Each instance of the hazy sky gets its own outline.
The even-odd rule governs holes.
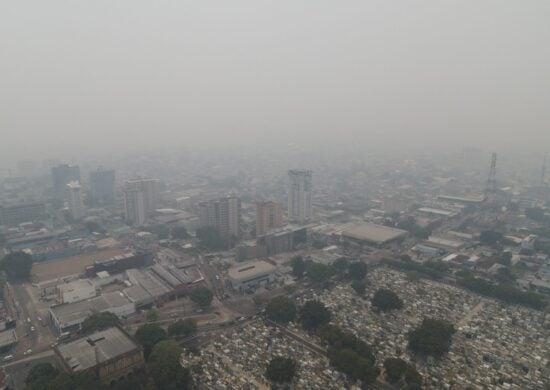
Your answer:
[[[118,150],[140,149],[146,146],[257,144],[268,149],[271,143],[304,142],[310,139],[326,143],[342,140],[369,145],[479,145],[498,148],[513,145],[550,150],[550,0],[371,1],[367,0],[260,1],[108,0],[4,0],[0,2],[0,162],[4,163],[34,157],[74,158]]]

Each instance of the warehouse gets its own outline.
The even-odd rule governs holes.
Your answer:
[[[265,261],[255,261],[253,262],[240,263],[239,265],[229,269],[228,272],[229,281],[234,289],[241,292],[261,286],[267,286],[276,281],[276,267]]]
[[[90,299],[78,302],[63,304],[51,307],[49,311],[51,320],[55,328],[59,334],[66,332],[70,332],[79,330],[84,320],[92,314],[103,312],[110,312],[120,317],[124,317],[135,313],[135,305],[126,296],[119,292],[112,292]]]
[[[382,246],[403,238],[407,235],[407,232],[403,230],[369,223],[363,223],[347,227],[341,231],[341,235],[343,238],[355,243],[368,244],[376,246]]]

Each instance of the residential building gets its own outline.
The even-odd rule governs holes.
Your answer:
[[[257,201],[256,204],[256,236],[261,236],[267,233],[268,230],[278,227],[282,226],[283,222],[283,216],[281,207],[278,203],[271,201]]]
[[[115,170],[109,169],[97,168],[99,169],[90,172],[90,181],[91,195],[94,200],[102,204],[109,204],[113,202],[115,198]]]
[[[136,225],[140,225],[144,224],[148,216],[158,207],[159,197],[159,190],[158,185],[159,183],[157,179],[134,179],[125,182],[124,191],[124,199],[125,215],[126,219]]]
[[[295,222],[303,223],[311,219],[312,215],[312,171],[308,170],[290,170],[288,173],[289,178],[288,199],[288,219]]]
[[[69,182],[74,181],[80,182],[80,171],[79,167],[75,165],[61,164],[51,169],[52,180],[54,196],[57,199],[64,199],[66,193],[67,187],[66,187]]]
[[[229,196],[205,202],[199,203],[199,222],[201,226],[211,226],[217,229],[222,239],[228,239],[231,237],[239,237],[240,233],[241,202],[239,198],[234,195],[229,195]]]
[[[81,186],[77,181],[72,181],[67,184],[67,196],[69,211],[71,215],[75,220],[81,220],[84,216],[84,206],[82,198],[82,191]]]

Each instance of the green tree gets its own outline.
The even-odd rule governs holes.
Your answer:
[[[173,238],[176,239],[180,240],[182,239],[186,239],[190,236],[189,235],[185,227],[186,226],[177,226],[173,228],[171,232]]]
[[[530,219],[539,222],[545,221],[545,217],[544,210],[540,208],[534,208],[526,208],[525,211],[525,215]]]
[[[151,233],[156,235],[160,240],[169,238],[170,232],[170,230],[168,226],[164,224],[156,224],[158,225],[153,225],[145,227],[142,229],[144,230]]]
[[[365,263],[358,261],[360,262],[354,262],[348,265],[348,273],[351,278],[355,280],[361,280],[365,278],[367,273],[367,266]]]
[[[290,358],[282,357],[279,356],[272,359],[269,363],[266,370],[265,374],[266,378],[272,382],[279,383],[291,383],[297,371],[298,365],[296,361]]]
[[[498,263],[506,266],[510,266],[511,265],[512,253],[510,252],[503,252],[499,257],[497,261]]]
[[[296,307],[295,302],[288,298],[289,297],[280,296],[272,299],[270,301],[266,307],[266,314],[269,319],[276,322],[285,324],[294,320],[296,316]]]
[[[422,356],[431,356],[435,358],[440,358],[449,350],[452,340],[452,336],[455,332],[453,325],[447,321],[427,318],[423,320],[422,324],[414,330],[409,333],[408,338],[408,347],[415,353]]]
[[[106,233],[105,229],[100,226],[97,222],[93,221],[89,221],[85,223],[85,227],[91,232],[96,232],[102,234]]]
[[[303,276],[306,269],[306,266],[302,256],[296,256],[292,258],[291,262],[292,270],[292,274],[296,277],[301,279]]]
[[[311,300],[306,302],[300,311],[300,321],[303,327],[308,330],[315,330],[324,325],[329,323],[331,318],[331,313],[325,306],[322,302],[315,300]]]
[[[226,247],[225,243],[220,236],[219,232],[215,227],[211,226],[206,226],[198,228],[196,232],[196,236],[199,241],[200,246],[206,249],[213,250],[221,250]]]
[[[56,376],[48,385],[47,390],[96,390],[101,388],[101,385],[97,376],[93,372],[88,371],[84,372],[72,373],[63,372]]]
[[[339,276],[344,276],[347,270],[349,265],[349,261],[348,259],[344,257],[340,257],[332,264],[332,268],[335,274]]]
[[[332,270],[329,266],[311,261],[306,261],[306,272],[307,276],[312,282],[316,283],[320,283],[328,280],[332,275]]]
[[[405,381],[407,385],[407,389],[410,390],[420,390],[422,387],[423,380],[422,376],[421,376],[413,365],[409,365],[406,372],[405,377]]]
[[[352,289],[359,295],[362,296],[365,294],[366,288],[366,282],[363,280],[353,280],[351,284]]]
[[[173,340],[169,339],[160,341],[153,348],[148,360],[148,368],[155,383],[158,389],[169,390],[181,390],[190,389],[192,385],[192,379],[190,371],[180,364],[180,357],[182,350],[178,343]]]
[[[95,313],[86,318],[81,327],[81,332],[87,334],[115,326],[120,326],[121,324],[119,318],[115,314],[108,312],[103,312],[99,313]]]
[[[401,309],[403,305],[401,299],[393,291],[385,289],[380,289],[376,291],[371,302],[373,306],[379,310],[383,311],[387,311]]]
[[[195,320],[191,318],[188,318],[183,320],[179,320],[169,325],[168,330],[168,335],[175,335],[179,336],[188,337],[196,333],[197,329],[197,324]]]
[[[502,239],[502,234],[496,231],[492,230],[485,230],[487,231],[482,231],[480,234],[480,241],[482,244],[490,246],[494,246],[499,243]]]
[[[210,306],[211,303],[213,299],[213,292],[209,289],[206,287],[201,287],[192,291],[190,295],[191,300],[196,303],[200,306],[204,308]]]
[[[158,312],[156,310],[152,309],[151,309],[146,312],[146,317],[147,321],[152,322],[154,322],[158,320],[159,316]]]
[[[49,384],[60,372],[49,363],[41,363],[32,367],[25,381],[26,389],[31,390],[46,390]]]
[[[330,364],[337,370],[347,375],[355,380],[360,380],[368,384],[375,382],[379,374],[379,369],[374,365],[374,361],[361,356],[356,352],[349,348],[331,348],[328,353]]]
[[[10,281],[15,281],[28,280],[31,272],[33,262],[32,258],[29,254],[22,252],[12,252],[3,257],[3,258],[0,262],[0,269],[4,271],[7,275]]]
[[[407,372],[408,366],[407,362],[399,358],[388,358],[383,362],[386,377],[390,383],[395,383],[402,379],[406,372]]]
[[[148,358],[154,346],[159,342],[167,338],[166,333],[160,326],[154,324],[145,324],[140,326],[136,332],[135,335],[136,340],[143,346],[144,354],[145,358]]]

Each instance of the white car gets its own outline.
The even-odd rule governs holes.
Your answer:
[[[35,331],[35,327],[33,326],[30,327],[31,332],[34,332]]]

